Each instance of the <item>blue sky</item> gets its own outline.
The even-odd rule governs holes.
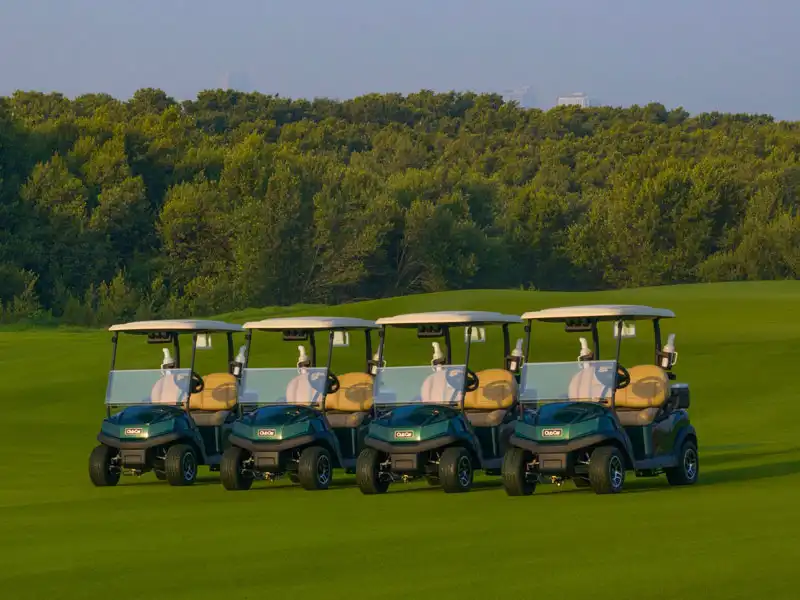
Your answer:
[[[157,87],[180,99],[192,98],[200,90],[222,86],[227,72],[233,85],[286,96],[346,98],[369,92],[412,92],[420,89],[494,91],[530,85],[530,103],[543,107],[554,105],[557,95],[580,91],[605,104],[624,105],[654,101],[696,112],[712,110],[769,113],[784,119],[800,119],[800,0],[462,0],[228,0],[0,0],[0,94],[7,95],[18,89],[60,91],[70,96],[101,91],[125,99],[140,87]]]

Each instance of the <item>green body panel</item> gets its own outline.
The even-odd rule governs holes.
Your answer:
[[[119,439],[123,441],[130,441],[154,438],[155,437],[168,434],[178,429],[176,419],[170,419],[151,424],[132,424],[120,425],[112,423],[106,420],[102,423],[101,428],[102,433]]]
[[[232,434],[253,441],[282,441],[298,437],[315,433],[316,429],[312,421],[308,421],[279,425],[251,425],[238,421],[233,424]]]
[[[592,435],[615,432],[616,428],[611,417],[599,416],[582,421],[565,424],[534,424],[529,419],[516,421],[514,434],[519,437],[540,443],[548,443],[561,444]]]
[[[389,427],[375,423],[370,426],[369,432],[369,436],[385,442],[396,444],[401,447],[403,443],[417,443],[434,439],[445,435],[449,432],[450,426],[450,421],[441,421],[430,425],[422,426],[405,426]]]

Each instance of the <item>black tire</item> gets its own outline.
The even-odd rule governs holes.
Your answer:
[[[231,446],[224,451],[220,466],[220,479],[224,488],[230,491],[242,491],[249,490],[253,483],[253,477],[242,472],[242,462],[247,459],[248,455],[247,451],[237,446]]]
[[[622,489],[625,479],[625,462],[622,453],[615,446],[600,446],[594,450],[590,458],[589,471],[589,482],[591,487],[596,494],[606,494],[619,493]]]
[[[198,463],[196,454],[191,446],[184,444],[177,444],[168,449],[164,462],[166,478],[170,485],[175,486],[186,486],[194,484],[197,475]]]
[[[155,475],[158,480],[162,481],[166,480],[166,474],[164,471],[158,470],[154,470]]]
[[[102,444],[93,449],[89,458],[89,475],[93,484],[98,487],[116,486],[119,481],[121,474],[120,469],[112,464],[112,459],[120,452],[116,449]]]
[[[381,453],[373,448],[364,448],[359,455],[357,459],[356,470],[356,482],[361,492],[367,495],[387,493],[391,481],[380,479],[380,473]]]
[[[298,477],[300,485],[307,490],[321,490],[328,489],[332,478],[333,468],[331,456],[327,449],[320,446],[311,446],[302,451],[299,461],[298,468]]]
[[[665,473],[669,484],[674,486],[683,485],[691,485],[697,482],[699,474],[699,456],[696,444],[691,440],[687,440],[682,444],[679,456],[679,463],[676,467],[665,469]]]
[[[508,496],[526,496],[534,493],[536,486],[536,482],[529,482],[526,477],[526,464],[530,461],[532,457],[529,452],[517,447],[511,447],[504,453],[501,473],[504,488]]]
[[[589,488],[591,484],[587,478],[581,477],[574,477],[572,480],[576,487],[580,489]]]
[[[441,482],[442,488],[446,493],[461,493],[469,491],[472,487],[474,474],[472,458],[468,451],[461,447],[448,447],[442,454],[439,466],[439,478]]]

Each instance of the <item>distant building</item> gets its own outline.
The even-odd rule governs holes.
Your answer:
[[[588,97],[582,93],[575,93],[567,96],[562,96],[557,99],[557,106],[578,106],[582,108],[586,108],[591,106],[591,103]]]

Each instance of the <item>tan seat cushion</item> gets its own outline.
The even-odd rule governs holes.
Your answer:
[[[500,409],[487,411],[483,410],[472,410],[466,411],[466,416],[473,427],[496,427],[502,423],[509,411],[509,409]]]
[[[235,376],[229,373],[212,373],[203,377],[204,384],[204,389],[196,394],[191,394],[189,401],[189,406],[190,410],[216,411],[231,410],[236,404],[237,400],[237,381]]]
[[[615,411],[621,425],[626,426],[643,426],[651,424],[660,412],[660,408],[655,407],[638,410],[632,409],[624,409]]]
[[[191,411],[190,413],[192,418],[197,426],[219,426],[223,425],[232,411],[228,410],[220,410],[218,411]]]
[[[615,407],[620,408],[634,409],[659,408],[664,404],[669,394],[669,381],[666,372],[656,365],[638,365],[629,369],[631,381],[629,385],[622,389],[617,391],[615,397]]]
[[[325,406],[326,410],[346,412],[367,412],[371,410],[373,403],[373,378],[368,373],[360,372],[352,372],[339,376],[339,388],[337,392],[328,395],[325,400]]]
[[[426,378],[421,388],[421,399],[423,403],[441,404],[448,405],[461,403],[463,392],[454,390],[447,382],[446,374],[449,368],[445,366],[440,371],[436,371]]]
[[[369,414],[369,412],[364,411],[362,412],[341,412],[333,413],[327,412],[326,417],[331,428],[355,428],[361,425]]]
[[[517,397],[517,383],[512,373],[504,369],[487,369],[477,373],[479,384],[477,389],[466,394],[464,408],[468,410],[475,410],[494,411],[511,408]]]
[[[287,386],[286,395],[286,400],[288,404],[311,406],[321,406],[323,396],[327,382],[323,372],[316,371],[314,372],[302,372],[293,378]]]

